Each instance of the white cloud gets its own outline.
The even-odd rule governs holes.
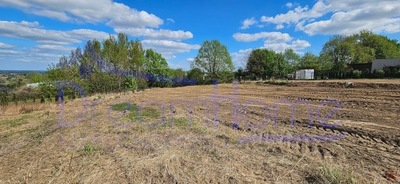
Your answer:
[[[261,48],[265,48],[273,50],[277,52],[282,52],[286,49],[291,48],[296,51],[304,49],[309,47],[312,45],[307,41],[298,39],[294,40],[290,35],[286,33],[276,32],[260,32],[258,33],[251,34],[241,33],[236,33],[232,36],[238,41],[245,42],[249,42],[256,41],[262,39],[264,40],[264,46]]]
[[[287,49],[292,49],[295,51],[302,50],[311,46],[311,44],[307,41],[298,39],[288,43],[282,42],[271,42],[265,41],[264,44],[264,48],[265,48],[276,51],[277,52],[283,52]]]
[[[167,22],[168,21],[172,23],[175,23],[175,20],[171,18],[167,18]]]
[[[10,50],[0,50],[0,57],[3,58],[0,63],[1,66],[1,64],[6,65],[5,61],[6,62],[14,62],[35,63],[39,68],[36,69],[45,69],[44,67],[51,63],[57,62],[61,56],[69,52],[55,50],[57,49],[52,50],[41,48],[35,47],[33,48],[21,48]]]
[[[14,46],[0,42],[0,49],[9,49],[14,47]]]
[[[240,50],[237,52],[231,53],[231,55],[232,61],[235,67],[238,68],[240,67],[245,68],[248,58],[250,55],[253,49],[249,49]]]
[[[105,22],[109,25],[115,27],[151,27],[156,28],[162,24],[163,24],[163,20],[156,16],[145,11],[140,11],[131,8],[121,3],[114,2],[111,0],[91,0],[79,1],[41,0],[0,0],[0,6],[4,6],[18,8],[25,12],[57,19],[63,21],[69,21],[73,20],[94,23]]]
[[[175,55],[173,54],[179,53],[190,52],[191,50],[195,50],[200,48],[200,45],[193,45],[180,42],[173,41],[167,40],[143,40],[142,43],[145,48],[150,48],[160,53],[167,59],[175,57]]]
[[[284,25],[280,24],[279,23],[276,27],[277,30],[283,29],[284,27]]]
[[[79,43],[84,40],[97,39],[101,40],[108,37],[110,35],[104,32],[86,29],[79,29],[68,31],[46,30],[47,29],[38,28],[40,23],[34,22],[28,22],[24,21],[20,22],[6,21],[0,21],[0,36],[8,37],[13,38],[21,38],[30,40],[35,41],[41,43],[53,43],[66,44]]]
[[[288,24],[295,24],[297,30],[301,30],[310,35],[319,34],[324,34],[328,35],[333,34],[349,34],[357,32],[361,30],[371,30],[375,32],[381,32],[396,33],[400,32],[400,1],[390,0],[383,0],[379,1],[371,0],[349,0],[345,1],[331,0],[319,0],[310,8],[307,6],[298,6],[291,10],[285,13],[270,17],[266,16],[261,16],[261,22],[279,25]]]
[[[30,22],[24,21],[20,22],[6,21],[0,21],[0,36],[12,38],[23,39],[33,41],[37,45],[29,47],[24,46],[19,48],[18,45],[11,46],[0,42],[0,57],[4,58],[4,61],[15,62],[48,63],[48,64],[57,62],[60,56],[64,55],[68,55],[73,48],[72,44],[82,43],[84,41],[94,39],[102,40],[109,37],[109,34],[104,32],[86,29],[77,29],[68,31],[48,30],[42,28],[38,22]]]
[[[50,51],[51,51],[68,52],[74,49],[73,47],[69,47],[60,45],[50,45],[44,44],[46,45],[39,45],[33,48],[33,51],[41,52],[46,53]]]
[[[262,39],[264,39],[275,42],[286,42],[292,40],[292,38],[289,34],[285,33],[277,32],[261,32],[252,34],[242,33],[235,33],[233,36],[236,41],[247,42],[251,42],[256,41]]]
[[[291,8],[293,7],[293,3],[289,2],[285,4],[286,7]]]
[[[71,18],[65,14],[66,13],[50,10],[43,9],[41,10],[32,10],[32,13],[36,15],[47,17],[50,17],[55,18],[62,21],[66,22],[71,20]]]
[[[18,54],[18,52],[14,50],[2,50],[4,49],[0,50],[0,54],[5,55],[11,55]]]
[[[239,29],[247,29],[251,26],[257,23],[257,22],[254,18],[253,16],[252,18],[246,19],[242,22],[242,27]]]
[[[386,3],[382,2],[370,4],[361,8],[353,8],[355,9],[337,11],[329,18],[331,19],[315,21],[310,23],[299,23],[296,27],[310,35],[319,34],[349,34],[363,30],[371,30],[375,32],[386,32],[393,33],[400,32],[400,2],[396,1],[391,3],[389,7]]]
[[[270,17],[262,16],[260,20],[265,23],[282,24],[298,23],[301,20],[307,18],[315,18],[323,15],[324,14],[319,11],[315,10],[316,11],[310,11],[308,7],[308,6],[303,7],[299,6],[292,10],[291,10],[284,14],[279,14],[273,17]]]
[[[146,38],[156,39],[167,40],[174,40],[181,41],[179,40],[189,39],[193,37],[193,35],[191,32],[187,31],[177,30],[179,31],[165,30],[163,29],[157,30],[146,28],[116,28],[115,31],[118,32],[123,32],[130,35],[135,36],[142,36]]]
[[[189,63],[193,62],[195,59],[196,58],[188,58],[185,60]]]

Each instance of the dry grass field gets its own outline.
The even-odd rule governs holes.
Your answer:
[[[0,183],[396,183],[400,182],[400,81],[352,80],[350,87],[347,81],[298,81],[283,85],[248,83],[237,85],[229,84],[172,88],[156,88],[137,93],[115,94],[102,94],[67,102],[63,106],[54,103],[10,105],[1,109],[0,124]],[[233,127],[233,122],[237,122],[238,126]]]

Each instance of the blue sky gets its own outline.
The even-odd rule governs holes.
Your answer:
[[[321,50],[322,45],[334,34],[351,34],[364,29],[387,36],[392,39],[400,40],[400,0],[383,0],[379,1],[371,0],[312,0],[290,1],[264,0],[217,0],[209,1],[173,0],[131,0],[127,1],[97,0],[74,1],[46,0],[0,0],[0,70],[45,70],[49,64],[57,62],[60,56],[69,54],[70,50],[78,47],[82,48],[86,41],[94,38],[100,40],[121,32],[127,33],[131,39],[141,39],[145,48],[151,48],[162,54],[167,60],[171,67],[189,69],[192,61],[203,41],[217,39],[222,43],[227,46],[236,67],[244,66],[248,55],[254,48],[267,48],[280,52],[288,48],[292,48],[300,54],[307,52],[318,54]]]

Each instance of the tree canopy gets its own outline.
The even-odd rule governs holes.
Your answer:
[[[207,74],[209,78],[214,79],[224,80],[228,77],[227,74],[233,74],[234,67],[229,53],[226,46],[222,44],[217,40],[210,41],[205,41],[199,50],[197,55],[194,60],[192,64],[192,68],[198,68]]]

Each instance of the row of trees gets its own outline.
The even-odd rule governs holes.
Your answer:
[[[181,68],[175,69],[170,68],[166,60],[158,53],[151,49],[143,49],[141,42],[138,40],[129,40],[126,34],[120,33],[117,37],[111,36],[107,39],[102,41],[95,40],[91,40],[87,42],[83,49],[78,48],[72,51],[69,56],[64,56],[59,59],[59,62],[50,66],[45,74],[34,73],[27,76],[28,82],[35,83],[40,83],[39,88],[35,90],[28,88],[24,90],[19,90],[18,94],[5,92],[1,93],[1,104],[8,104],[9,101],[14,102],[40,99],[41,102],[46,101],[56,101],[60,95],[73,99],[80,96],[98,93],[118,92],[130,90],[139,90],[151,87],[171,87],[198,84],[210,84],[216,80],[219,82],[229,82],[233,80],[233,72],[234,68],[227,48],[217,40],[205,41],[202,45],[197,56],[192,64],[192,69],[189,71],[185,71]],[[24,92],[29,90],[28,94]]]
[[[151,49],[144,50],[139,40],[129,41],[126,34],[120,33],[117,37],[111,36],[107,39],[101,42],[97,40],[92,40],[87,42],[83,50],[79,48],[72,51],[70,55],[61,57],[57,64],[50,67],[45,75],[45,81],[40,87],[41,95],[48,96],[53,96],[57,95],[57,86],[53,84],[56,81],[69,81],[80,87],[86,94],[101,93],[105,93],[119,91],[143,89],[149,87],[157,87],[178,86],[188,84],[193,81],[185,80],[186,72],[181,69],[173,69],[169,67],[167,61],[158,53]],[[68,95],[78,96],[84,94],[77,94],[76,89],[67,86],[64,92]]]
[[[126,34],[120,33],[117,37],[111,36],[104,41],[92,40],[88,41],[83,49],[78,48],[72,51],[68,57],[64,56],[60,58],[58,63],[50,66],[45,74],[32,74],[28,76],[30,82],[37,82],[41,83],[38,91],[29,91],[29,95],[18,95],[2,92],[0,101],[3,105],[11,98],[16,101],[27,97],[35,99],[52,99],[62,93],[72,98],[90,94],[142,89],[149,87],[169,87],[198,84],[209,84],[216,80],[220,82],[231,82],[234,78],[241,79],[250,79],[287,78],[297,70],[302,69],[314,69],[317,78],[335,78],[352,77],[356,78],[370,76],[360,71],[351,71],[347,65],[352,64],[369,63],[376,59],[400,58],[400,43],[383,36],[366,31],[355,34],[346,36],[340,35],[334,36],[324,45],[320,55],[315,55],[307,51],[302,57],[291,49],[279,53],[266,49],[256,49],[251,52],[244,69],[240,68],[235,72],[230,55],[226,46],[222,44],[217,40],[205,41],[191,65],[191,70],[187,72],[181,69],[173,69],[169,67],[167,61],[158,53],[151,49],[144,49],[139,40],[129,40]],[[400,76],[400,68],[393,68],[388,71],[368,71],[376,77],[382,77],[386,76],[393,77]],[[61,93],[58,89],[62,84],[58,81],[69,81],[73,86],[67,85]]]
[[[392,68],[387,70],[377,71],[367,71],[360,75],[360,71],[353,71],[349,64],[355,64],[370,63],[376,59],[385,59],[400,58],[400,43],[396,40],[392,40],[384,36],[375,34],[368,31],[362,31],[358,33],[349,36],[339,35],[334,36],[327,42],[324,45],[320,55],[315,55],[309,52],[306,53],[301,57],[291,49],[287,49],[282,53],[277,53],[271,50],[263,49],[256,49],[252,51],[248,59],[247,64],[245,69],[240,68],[235,74],[237,78],[253,79],[280,78],[286,78],[289,74],[293,74],[296,70],[303,69],[314,69],[317,78],[341,78],[352,77],[356,78],[363,77],[400,77],[400,68]]]

